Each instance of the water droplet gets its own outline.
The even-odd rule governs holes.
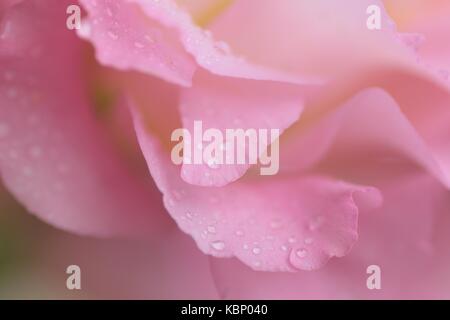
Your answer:
[[[145,35],[144,37],[146,41],[151,42],[149,43],[154,43],[155,42],[153,38],[149,35]]]
[[[216,228],[213,226],[208,226],[207,229],[208,232],[214,234],[216,233]]]
[[[281,221],[277,220],[273,220],[270,224],[270,227],[273,229],[277,229],[281,227]]]
[[[308,245],[312,244],[314,242],[313,238],[305,238],[304,241],[305,244]]]
[[[135,41],[134,46],[139,49],[142,49],[146,46],[140,42],[136,42]]]
[[[260,261],[256,261],[252,264],[256,267],[260,267],[261,266],[261,262]]]
[[[225,243],[222,241],[215,241],[211,243],[211,247],[216,250],[219,251],[221,251],[225,249]]]
[[[290,242],[291,244],[296,242],[298,240],[294,237],[290,237],[288,240],[289,244]]]
[[[207,163],[208,167],[210,167],[212,169],[217,169],[219,167],[218,162],[216,159],[212,158],[210,159],[208,159]]]
[[[109,37],[113,40],[117,40],[119,37],[117,34],[111,31],[108,31],[107,33]]]
[[[244,244],[243,247],[244,250],[248,250],[249,248],[248,244]]]
[[[261,249],[258,247],[254,247],[252,250],[253,254],[258,255],[261,253]]]
[[[218,49],[223,53],[226,54],[230,54],[231,50],[229,44],[223,41],[220,41],[215,44]]]
[[[284,245],[283,245],[279,248],[283,251],[287,251],[288,249],[288,247]]]
[[[188,213],[187,211],[186,216],[189,220],[192,220],[193,219],[193,215],[189,212]]]
[[[295,252],[296,256],[300,258],[302,258],[306,257],[306,256],[308,252],[306,249],[302,248],[298,249]]]
[[[108,15],[108,16],[112,17],[113,16],[113,12],[112,12],[111,8],[108,7],[106,10],[106,11]]]
[[[236,235],[241,237],[242,235],[243,237],[244,233],[242,230],[237,230],[235,233]]]
[[[323,216],[318,216],[316,217],[310,221],[309,225],[309,229],[312,231],[314,231],[320,228],[323,224],[325,220]]]

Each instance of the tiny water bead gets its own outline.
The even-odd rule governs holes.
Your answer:
[[[216,228],[213,226],[208,226],[207,229],[208,232],[213,234],[216,233]]]
[[[216,169],[219,168],[219,161],[217,159],[211,158],[213,159],[209,159],[207,162],[208,167],[212,169]]]
[[[324,223],[325,222],[325,218],[322,216],[318,216],[314,218],[309,222],[309,228],[311,231],[315,231],[321,227]]]
[[[109,37],[113,40],[118,40],[119,38],[119,36],[115,33],[111,31],[108,31],[107,33]]]
[[[216,48],[222,53],[227,55],[231,53],[231,49],[227,42],[221,41],[219,41],[215,43]]]
[[[308,252],[305,248],[300,248],[295,251],[296,256],[300,258],[305,258],[307,256]]]
[[[273,229],[278,229],[280,228],[282,224],[280,220],[274,220],[270,222],[270,227]]]
[[[290,237],[288,240],[288,242],[292,244],[298,241],[297,240],[295,237]]]
[[[258,255],[261,253],[261,248],[257,247],[254,247],[252,250],[253,254]]]
[[[143,43],[136,41],[135,43],[134,41],[134,46],[139,49],[141,49],[145,48],[145,45]]]
[[[222,241],[214,241],[212,242],[211,243],[211,247],[216,250],[219,251],[223,251],[225,248],[225,243]]]
[[[241,230],[237,230],[235,233],[237,236],[242,237],[244,234],[245,233]]]

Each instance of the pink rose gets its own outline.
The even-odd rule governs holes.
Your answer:
[[[175,226],[191,236],[202,253],[210,256],[211,277],[202,277],[200,281],[214,281],[220,298],[450,298],[450,284],[447,280],[450,257],[447,249],[450,205],[450,90],[449,82],[450,46],[446,37],[450,31],[448,1],[349,0],[345,2],[322,0],[176,0],[26,0],[3,0],[0,8],[0,173],[5,186],[29,211],[54,226],[83,235],[145,237],[156,243],[167,241]],[[204,129],[280,129],[278,170],[276,175],[261,176],[258,165],[238,163],[216,165],[183,163],[180,167],[171,161],[172,133],[180,127],[193,132],[195,121],[202,121]],[[372,265],[382,271],[382,289],[369,291],[367,280]],[[80,30],[69,30],[70,4],[83,8]]]

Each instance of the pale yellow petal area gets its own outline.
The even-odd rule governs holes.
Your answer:
[[[197,25],[204,27],[211,23],[211,22],[229,7],[235,0],[175,0],[180,6],[188,11]]]
[[[450,8],[450,0],[384,0],[384,3],[389,14],[397,24],[400,30],[406,28],[410,25],[415,23],[423,19],[428,19],[432,16],[439,13],[444,8]]]

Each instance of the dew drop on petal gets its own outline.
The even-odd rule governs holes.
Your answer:
[[[244,233],[242,230],[237,230],[235,233],[236,235],[241,237],[242,235],[243,237]]]
[[[216,233],[216,228],[213,226],[208,226],[207,229],[208,232],[213,234]]]
[[[302,258],[306,257],[306,256],[308,252],[305,248],[299,248],[301,249],[297,249],[295,252],[296,256],[300,258]]]
[[[221,251],[225,249],[225,243],[222,241],[215,241],[211,243],[211,247],[216,250],[219,251]]]
[[[146,46],[140,42],[136,42],[135,41],[134,46],[139,49],[142,49]]]
[[[119,37],[117,34],[111,31],[108,31],[107,33],[109,37],[113,40],[117,40]]]
[[[323,216],[319,216],[317,217],[316,217],[309,222],[309,229],[312,231],[314,231],[318,229],[323,225],[324,221],[325,220]]]
[[[258,255],[261,253],[261,249],[258,247],[256,247],[252,249],[253,254]]]
[[[277,229],[281,227],[281,221],[277,220],[273,220],[272,222],[271,220],[270,227],[273,229]]]

